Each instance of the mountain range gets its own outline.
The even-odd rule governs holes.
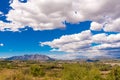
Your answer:
[[[51,61],[56,60],[45,55],[33,54],[35,55],[26,55],[18,56],[14,56],[7,58],[3,59],[6,60],[30,60],[43,61]]]
[[[0,58],[0,60],[29,60],[42,61],[53,61],[58,60],[60,59],[55,59],[45,55],[36,54],[32,54],[30,55],[26,55],[18,56],[14,56],[6,58]],[[75,61],[73,60],[77,60],[81,61],[79,60],[92,61],[90,60],[94,61],[98,60],[96,61],[101,60],[107,60],[116,59],[120,59],[120,57],[116,57],[102,56],[98,56],[94,58],[80,57],[79,57],[75,59],[72,60]]]

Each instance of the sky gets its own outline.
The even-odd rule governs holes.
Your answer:
[[[120,4],[120,0],[100,0],[98,3],[98,0],[0,0],[0,57],[6,57],[19,55],[30,54],[40,54],[47,55],[53,58],[62,59],[69,59],[86,58],[90,58],[102,56],[107,57],[105,56],[114,57],[119,57],[120,55],[120,10],[119,12],[120,7],[119,2]]]

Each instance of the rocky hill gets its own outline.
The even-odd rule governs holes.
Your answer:
[[[14,56],[7,58],[4,59],[7,60],[30,60],[43,61],[50,61],[55,59],[49,57],[45,55],[42,55],[36,54],[34,55],[28,55],[18,56]]]

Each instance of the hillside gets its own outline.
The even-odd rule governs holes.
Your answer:
[[[31,60],[44,61],[54,60],[54,59],[49,57],[45,55],[42,55],[37,54],[33,55],[28,55],[18,56],[14,56],[7,58],[4,59],[6,60]]]

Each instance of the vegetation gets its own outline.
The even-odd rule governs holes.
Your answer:
[[[114,62],[96,62],[87,62],[83,61],[79,62],[75,61],[74,62],[70,61],[55,61],[47,62],[29,61],[2,61],[1,59],[0,64],[0,80],[120,80],[120,66],[118,65],[111,65],[112,63],[116,63]],[[119,60],[118,62],[117,60],[117,64],[120,64]],[[108,63],[110,64],[105,64]]]

